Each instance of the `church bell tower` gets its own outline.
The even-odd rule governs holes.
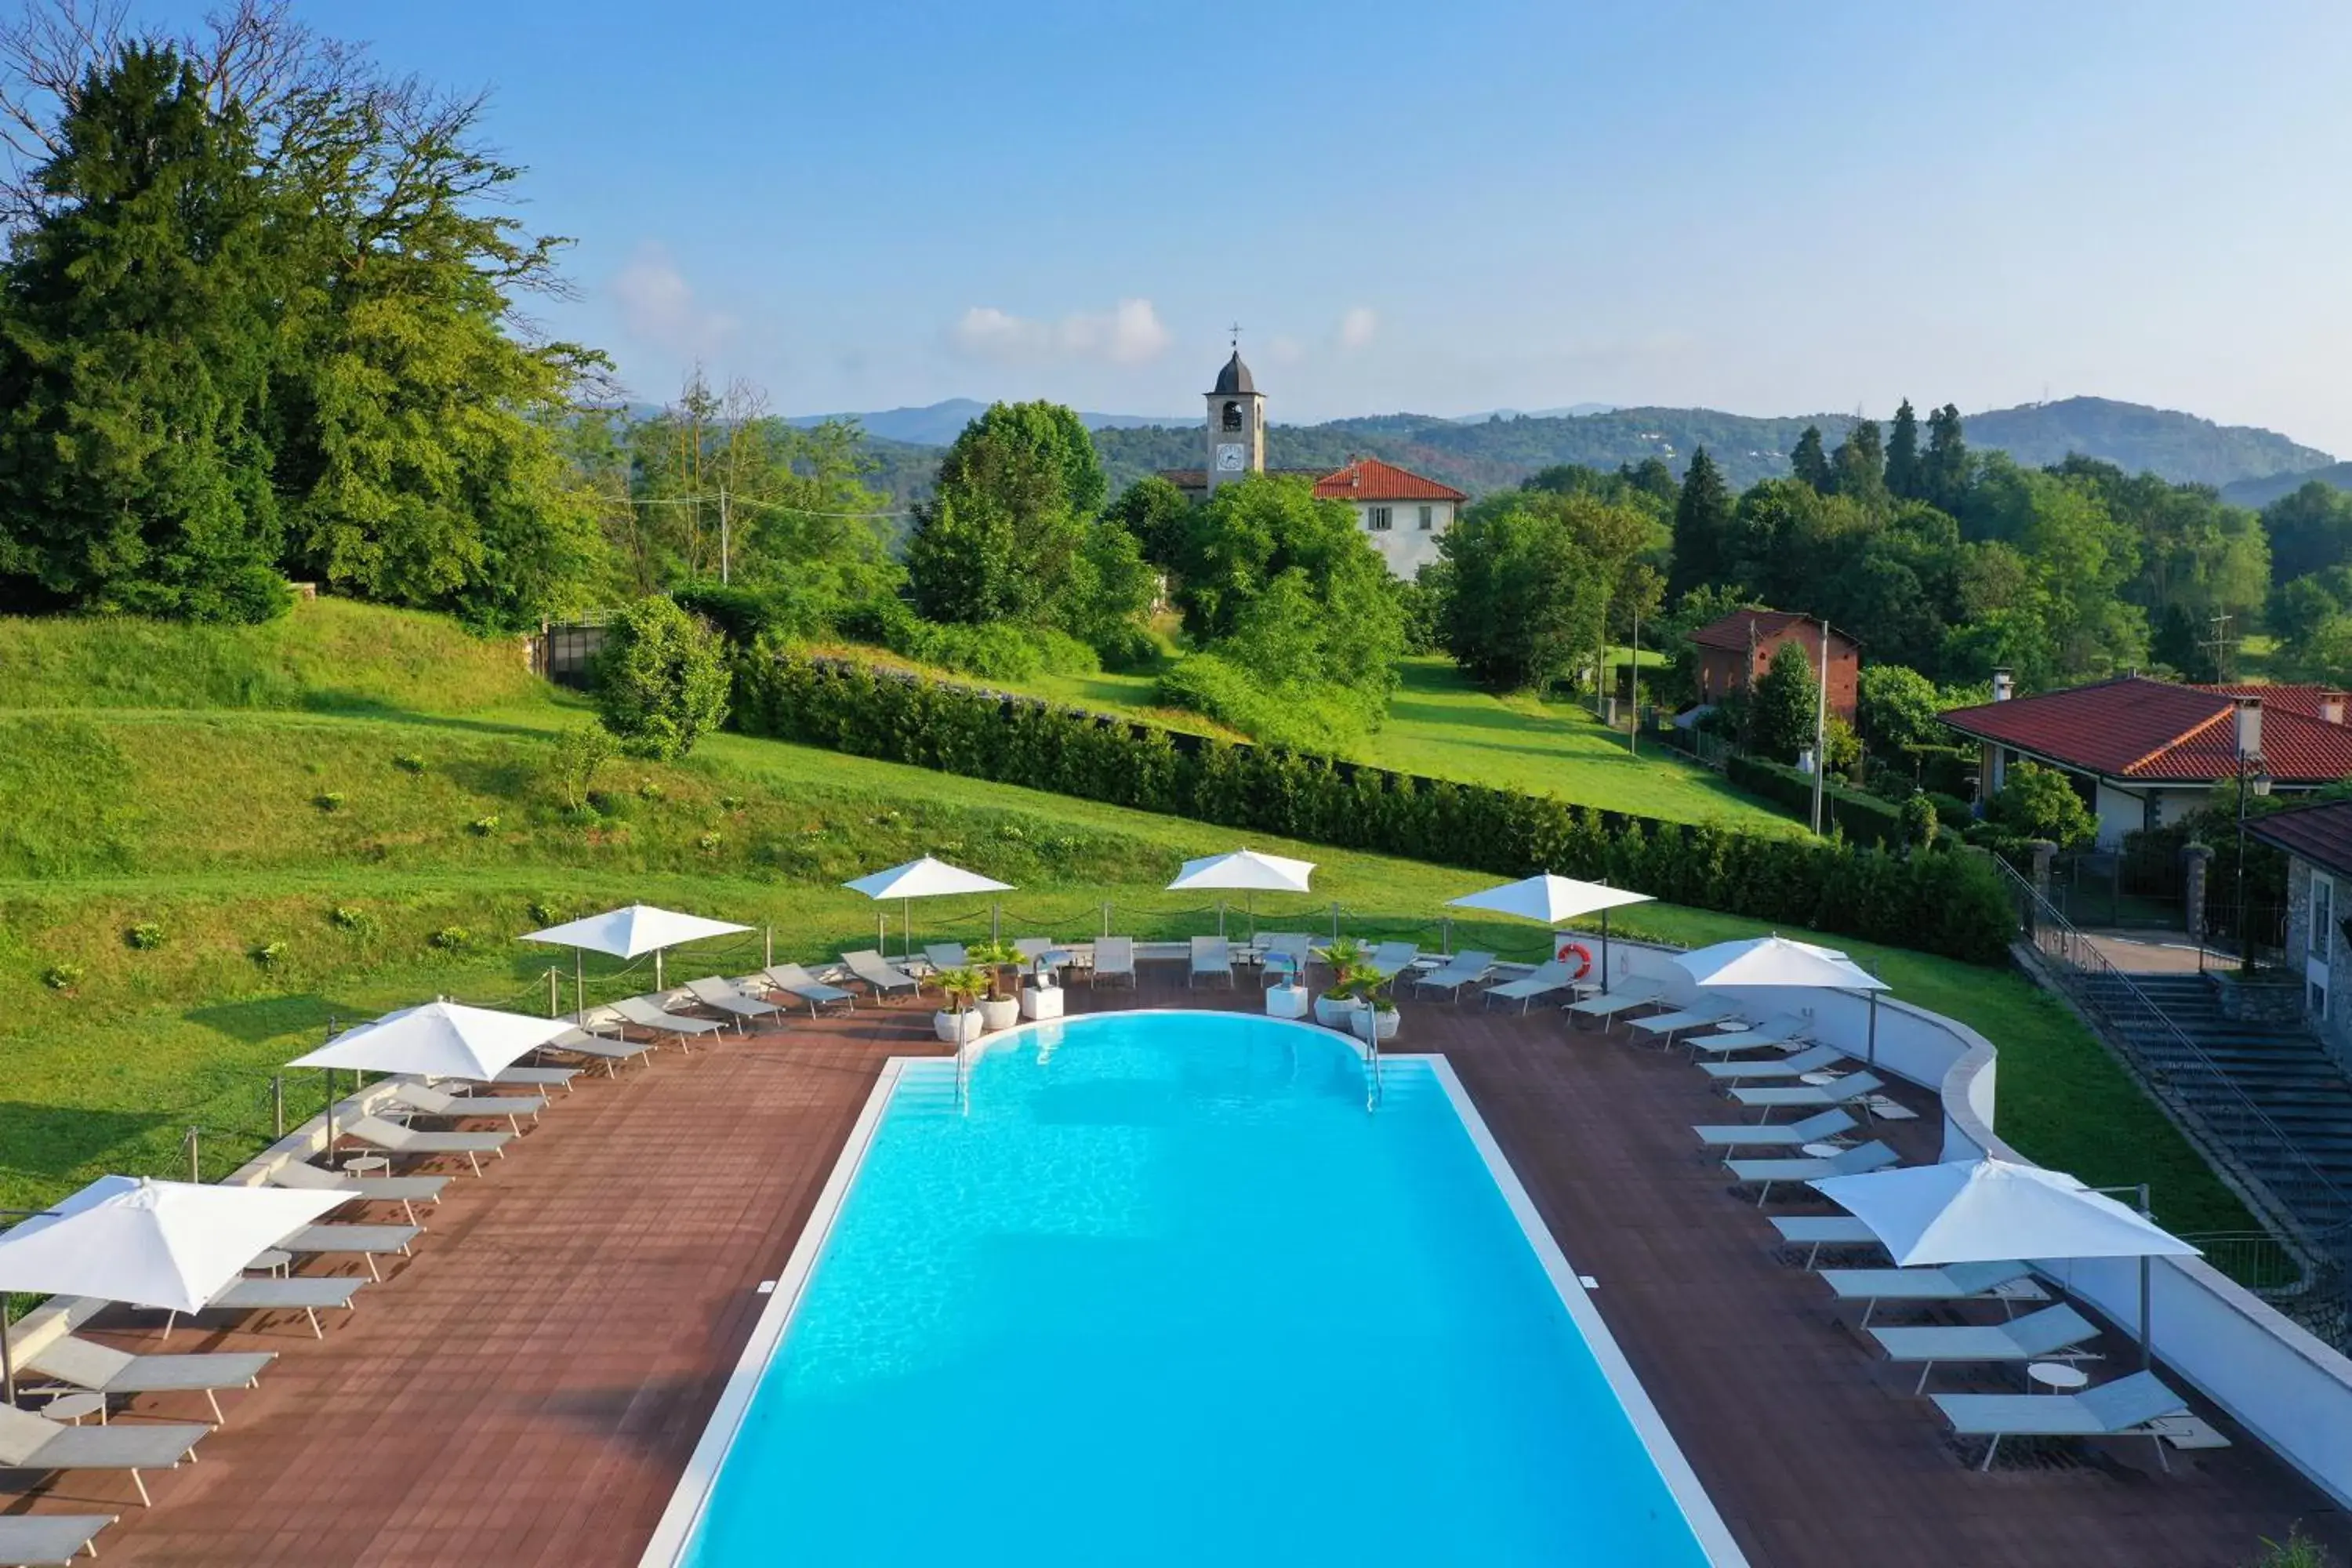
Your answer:
[[[1207,395],[1207,489],[1212,494],[1220,485],[1265,469],[1265,419],[1263,396],[1255,390],[1252,374],[1238,354],[1236,328],[1233,353]]]

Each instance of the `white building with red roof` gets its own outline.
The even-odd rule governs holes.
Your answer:
[[[1470,498],[1457,489],[1378,458],[1353,457],[1339,469],[1266,469],[1265,401],[1236,348],[1206,396],[1207,467],[1201,469],[1164,470],[1161,476],[1195,499],[1206,498],[1220,486],[1255,472],[1311,479],[1317,499],[1345,502],[1355,510],[1358,525],[1396,576],[1409,580],[1440,558],[1438,544]]]

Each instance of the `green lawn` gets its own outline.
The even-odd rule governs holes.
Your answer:
[[[185,1129],[197,1127],[205,1173],[222,1173],[268,1135],[270,1076],[326,1026],[438,994],[543,1008],[551,955],[512,940],[539,923],[636,898],[678,905],[771,929],[778,954],[811,959],[873,941],[876,907],[837,888],[846,878],[931,850],[1011,881],[1006,921],[1024,932],[1076,935],[1099,930],[1106,902],[1118,929],[1151,938],[1213,930],[1213,901],[1160,890],[1179,859],[1233,847],[1226,831],[1166,817],[732,735],[715,737],[682,765],[618,764],[599,783],[611,811],[593,827],[567,821],[547,764],[548,733],[582,717],[579,700],[505,675],[508,648],[443,634],[468,679],[442,682],[339,665],[312,686],[216,661],[200,681],[161,672],[89,700],[60,669],[96,668],[43,627],[54,676],[0,715],[0,984],[13,1001],[0,1023],[0,1205],[40,1204],[107,1170],[174,1173]],[[1971,1022],[2002,1048],[2000,1126],[2024,1151],[2099,1184],[2151,1180],[2167,1221],[2189,1231],[2250,1227],[2237,1204],[2068,1015],[2017,975],[1849,942],[1906,997]],[[1265,901],[1261,922],[1325,931],[1336,900],[1351,930],[1438,943],[1442,902],[1488,880],[1478,874],[1313,846],[1263,842],[1319,862],[1315,898]],[[1567,721],[1416,681],[1441,716],[1411,720],[1489,738]],[[1632,912],[1617,930],[1691,943],[1756,932],[1751,921],[1659,904]],[[330,624],[343,635],[374,616],[403,660],[433,656],[422,619],[336,605]],[[1454,942],[1533,957],[1543,933],[1516,921],[1454,924]],[[983,931],[985,905],[955,900],[918,911],[917,939]],[[289,1114],[315,1111],[318,1084],[298,1074]],[[591,973],[605,994],[643,984],[604,964]],[[162,929],[161,945],[134,950],[125,933],[143,921]],[[0,620],[0,668],[24,626]],[[750,945],[704,961],[751,966]],[[242,689],[268,704],[223,707]],[[284,647],[253,656],[288,668]]]

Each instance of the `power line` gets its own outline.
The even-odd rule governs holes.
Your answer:
[[[871,511],[840,511],[804,508],[748,497],[735,492],[725,492],[725,504],[736,506],[747,505],[794,515],[840,519],[894,519],[914,516],[913,510]],[[719,505],[722,498],[718,495],[660,498],[607,497],[604,499],[635,507]]]

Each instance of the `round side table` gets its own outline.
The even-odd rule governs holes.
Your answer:
[[[96,1393],[70,1393],[51,1397],[41,1408],[40,1414],[51,1420],[79,1425],[82,1419],[91,1415],[98,1416],[101,1425],[105,1424],[107,1403],[105,1395]]]
[[[341,1170],[346,1174],[357,1177],[363,1177],[388,1172],[391,1163],[387,1155],[361,1154],[350,1157],[343,1161]]]
[[[2089,1381],[2088,1375],[2079,1365],[2065,1362],[2033,1362],[2026,1365],[2026,1373],[2034,1392],[2072,1393],[2085,1387]]]
[[[246,1266],[247,1270],[259,1270],[276,1276],[290,1268],[292,1256],[289,1252],[279,1249],[269,1249],[256,1255]]]

